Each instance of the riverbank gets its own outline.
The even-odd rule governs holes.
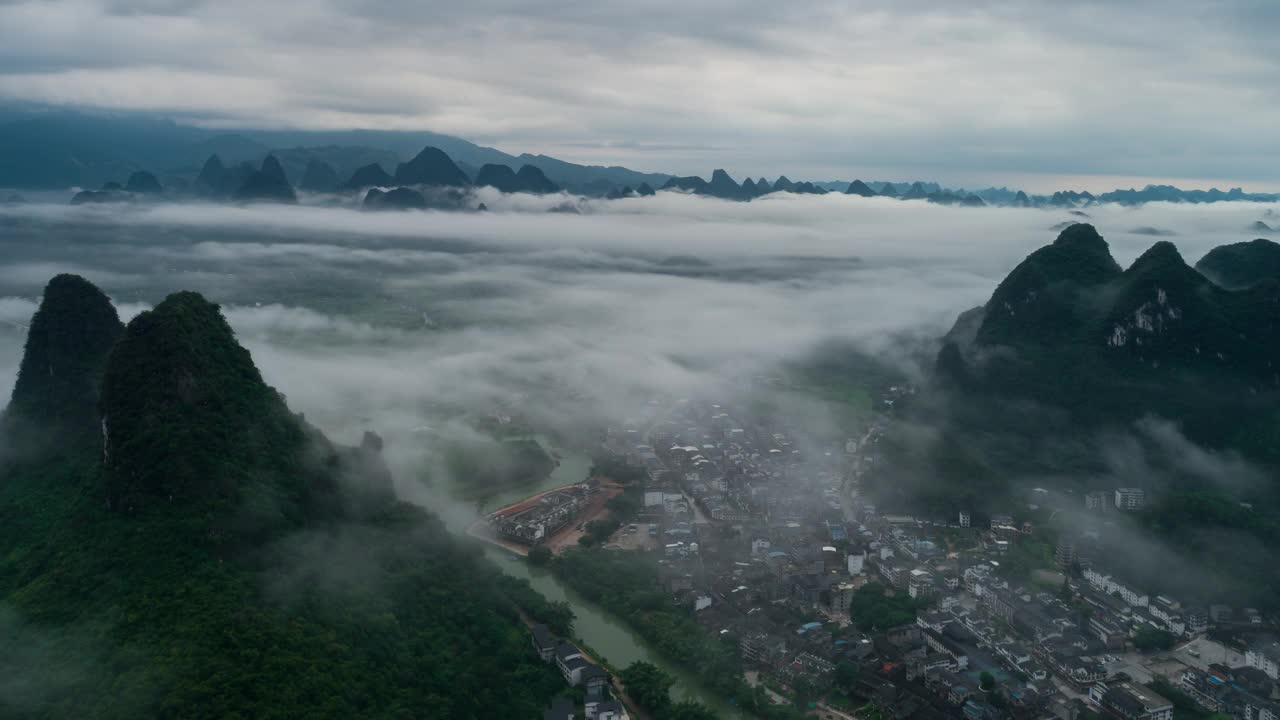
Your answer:
[[[582,596],[546,569],[534,567],[501,545],[489,544],[484,551],[504,573],[525,580],[547,600],[567,603],[574,612],[573,635],[584,650],[589,649],[592,656],[605,667],[624,668],[634,662],[641,661],[653,664],[676,679],[671,694],[675,700],[693,700],[709,707],[722,719],[741,718],[740,712],[723,699],[702,686],[695,678],[660,654],[628,624]]]
[[[742,717],[740,711],[657,651],[627,623],[582,596],[546,569],[533,566],[524,560],[528,547],[500,542],[497,538],[467,533],[483,542],[484,552],[504,574],[528,581],[531,587],[549,601],[566,603],[574,613],[573,634],[580,647],[590,648],[591,654],[607,667],[624,668],[634,662],[641,661],[653,664],[676,679],[671,691],[674,700],[693,700],[711,708],[718,717],[730,720]],[[480,509],[486,515],[523,502],[531,497],[562,489],[582,482],[591,475],[592,461],[586,454],[562,448],[559,467],[539,486],[490,498]],[[460,524],[454,527],[457,532],[468,532],[467,526]]]
[[[636,720],[653,720],[627,693],[625,686],[618,675],[619,669],[612,666],[583,642],[575,638],[569,638],[564,640],[572,645],[589,661],[606,669],[610,674],[610,689],[613,696],[625,706],[630,716]],[[516,608],[520,618],[532,634],[533,627],[537,624],[523,609]]]

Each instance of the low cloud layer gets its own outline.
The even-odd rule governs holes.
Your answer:
[[[355,442],[366,427],[386,435],[402,474],[420,463],[433,434],[457,414],[515,410],[548,427],[567,430],[625,416],[652,397],[740,393],[740,382],[765,375],[829,342],[843,342],[873,354],[896,353],[895,337],[937,337],[961,311],[984,302],[1000,279],[1028,253],[1056,237],[1050,227],[1070,217],[1063,211],[957,208],[840,196],[781,196],[747,204],[665,193],[654,198],[580,204],[581,215],[542,212],[567,197],[490,196],[491,213],[367,213],[343,208],[186,205],[102,208],[37,205],[0,208],[0,394],[9,395],[29,320],[44,284],[57,271],[79,272],[105,288],[126,320],[175,290],[196,289],[219,303],[269,381],[287,395],[291,406],[343,442]],[[1121,264],[1133,261],[1154,239],[1131,228],[1169,227],[1190,262],[1219,243],[1241,240],[1262,209],[1245,203],[1208,206],[1102,207],[1090,210]]]

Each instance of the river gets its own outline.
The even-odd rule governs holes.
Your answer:
[[[534,589],[550,600],[567,602],[575,613],[574,634],[586,645],[614,667],[620,669],[636,661],[646,661],[662,669],[676,679],[672,692],[673,698],[695,700],[709,707],[721,718],[738,718],[742,715],[725,701],[689,679],[686,673],[660,657],[645,641],[622,622],[597,605],[586,600],[545,569],[531,567],[521,558],[498,547],[486,544],[486,554],[507,574],[528,580]],[[591,466],[589,457],[567,450],[559,449],[560,463],[547,479],[538,484],[504,492],[486,500],[483,510],[488,512],[542,491],[584,480]],[[545,448],[551,447],[545,438],[538,438]]]

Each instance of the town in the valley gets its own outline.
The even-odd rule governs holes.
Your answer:
[[[643,486],[643,508],[614,531],[603,547],[609,551],[660,554],[660,584],[693,615],[708,634],[734,640],[750,682],[763,683],[778,703],[791,702],[798,687],[806,689],[810,714],[833,718],[1058,718],[1068,720],[1112,716],[1128,720],[1280,720],[1280,629],[1275,618],[1225,597],[1205,605],[1149,590],[1109,564],[1105,536],[1091,531],[1142,510],[1148,492],[1140,487],[1108,487],[1073,495],[1036,489],[1001,513],[959,512],[945,522],[883,512],[860,493],[863,478],[877,463],[877,448],[895,401],[913,389],[898,385],[877,401],[882,410],[860,435],[825,449],[781,426],[730,405],[683,400],[651,404],[633,419],[609,428],[601,444],[608,456],[632,469]],[[510,547],[566,546],[560,539],[603,513],[601,498],[621,491],[598,477],[518,504],[488,517],[490,536]],[[532,640],[546,661],[556,663],[568,683],[588,688],[588,720],[627,718],[624,706],[604,700],[605,673],[572,645],[539,627]],[[1039,520],[1065,511],[1086,518],[1080,528],[1048,534]],[[1028,572],[1008,572],[1030,546],[1045,551],[1049,562]],[[547,718],[571,718],[575,709],[563,703],[548,711]]]

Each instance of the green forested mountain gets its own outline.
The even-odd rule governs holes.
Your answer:
[[[1243,289],[1270,280],[1280,281],[1280,245],[1263,237],[1247,242],[1236,243],[1215,248],[1196,264],[1196,269],[1219,285],[1229,289]]]
[[[1260,606],[1275,607],[1280,576],[1271,550],[1280,534],[1273,519],[1280,506],[1280,337],[1280,281],[1268,277],[1232,290],[1190,267],[1171,243],[1158,241],[1124,270],[1113,259],[1105,241],[1092,226],[1080,224],[1065,229],[1053,244],[1034,251],[999,284],[986,304],[961,314],[938,351],[936,381],[895,409],[898,418],[878,444],[876,466],[863,488],[884,505],[952,517],[958,509],[992,513],[1026,506],[1025,493],[1039,487],[1059,492],[1058,498],[1079,498],[1086,491],[1136,485],[1146,490],[1147,508],[1124,518],[1135,537],[1151,538],[1193,566],[1213,569],[1215,581],[1169,591],[1209,601],[1214,590],[1234,593]],[[1110,560],[1158,589],[1181,582],[1150,562],[1139,543],[1118,545]],[[1232,547],[1232,563],[1221,565],[1221,548]]]
[[[72,435],[89,435],[97,426],[97,398],[108,353],[122,332],[123,327],[109,299],[97,288],[80,277],[63,274],[52,279],[46,289],[43,303],[33,318],[8,413],[10,424],[20,419],[52,430],[63,429]]]
[[[1123,272],[1111,257],[1105,242],[1091,225],[1078,224],[1064,230],[1054,243],[1033,253],[998,286],[987,305],[963,315],[945,341],[938,362],[940,373],[960,392],[977,400],[1030,403],[1067,414],[1071,421],[1086,425],[1122,424],[1152,413],[1181,423],[1193,439],[1215,447],[1232,447],[1269,462],[1280,462],[1280,418],[1275,401],[1280,397],[1280,282],[1271,279],[1237,291],[1221,287],[1188,265],[1167,240],[1156,243]]]
[[[132,321],[119,339],[119,321],[101,293],[83,279],[61,276],[51,283],[33,326],[23,373],[4,423],[0,462],[0,646],[0,717],[35,718],[464,718],[537,716],[563,682],[532,654],[516,602],[537,614],[548,609],[529,589],[501,576],[476,549],[456,542],[434,516],[394,499],[376,435],[355,449],[336,446],[288,410],[282,397],[266,384],[216,308],[197,294],[180,292]],[[11,445],[35,429],[59,441],[40,451],[14,454]],[[93,424],[47,422],[65,408],[101,408]],[[67,353],[85,361],[67,373],[56,372]]]

